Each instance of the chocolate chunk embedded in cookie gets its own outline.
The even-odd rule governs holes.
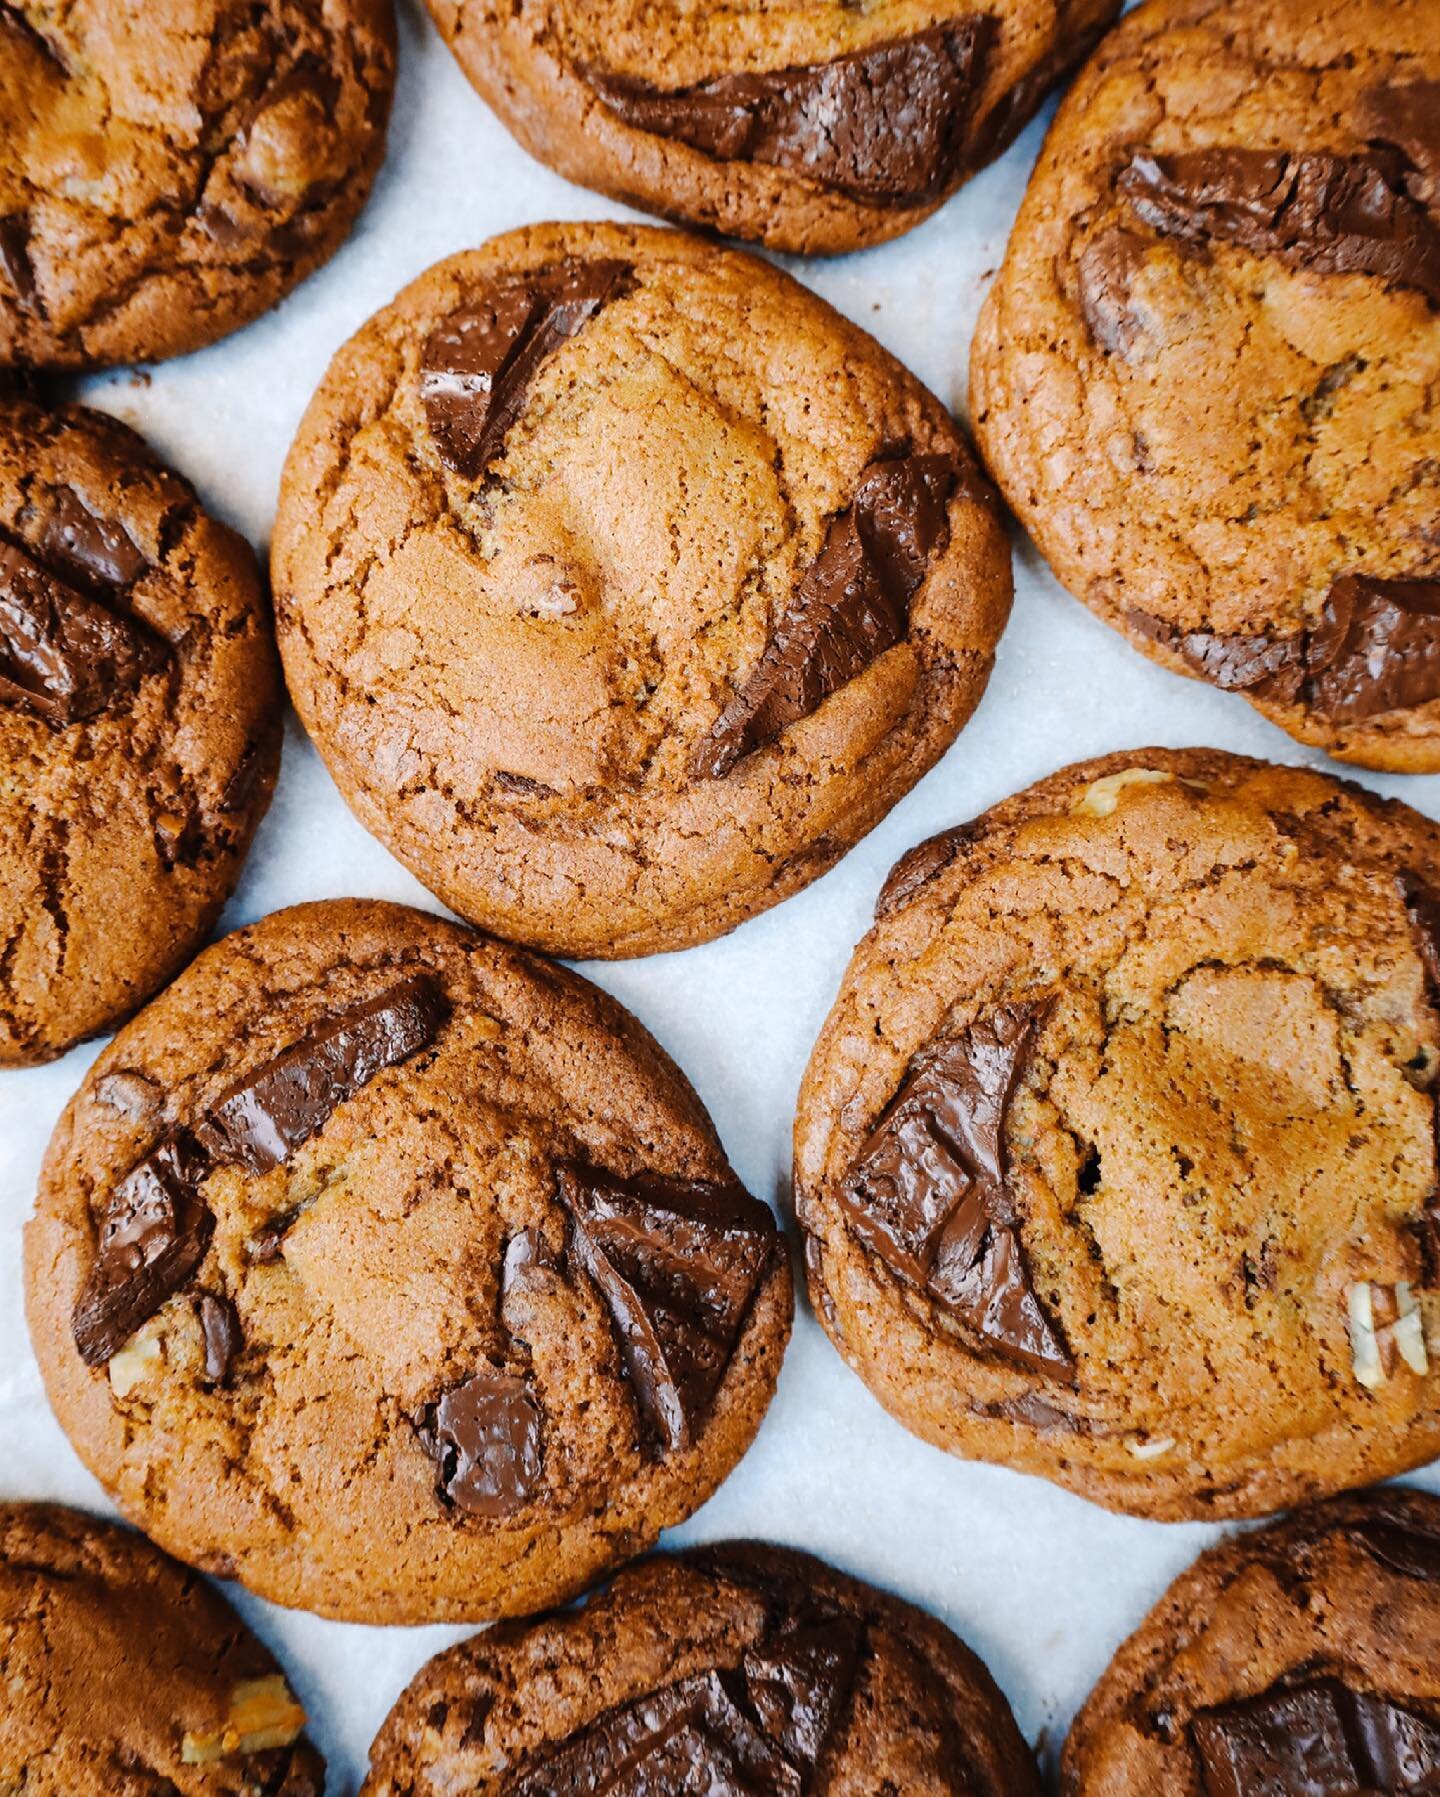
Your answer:
[[[429,1797],[460,1789],[484,1797],[596,1797],[601,1793],[766,1793],[795,1797],[819,1791],[904,1792],[909,1797],[1039,1797],[1035,1767],[999,1690],[977,1658],[931,1617],[802,1553],[749,1543],[724,1543],[630,1566],[580,1610],[490,1630],[435,1656],[416,1676],[376,1736],[361,1797]]]
[[[30,1797],[116,1797],[116,1793],[209,1792],[245,1797],[323,1797],[325,1763],[303,1734],[306,1717],[272,1657],[212,1587],[130,1531],[51,1504],[0,1504],[0,1631],[4,1640],[5,1699],[0,1708],[0,1788]]]
[[[1295,738],[1362,765],[1411,772],[1440,771],[1440,213],[1440,34],[1431,0],[1350,0],[1318,10],[1302,0],[1153,0],[1126,17],[1078,80],[1053,127],[973,343],[972,406],[983,454],[1018,514],[1068,588],[1154,660],[1246,697]]]
[[[858,948],[802,1084],[796,1127],[795,1187],[812,1301],[832,1342],[888,1408],[919,1435],[953,1452],[1040,1473],[1110,1507],[1161,1518],[1251,1516],[1418,1466],[1440,1450],[1440,1203],[1437,1199],[1436,1090],[1440,1054],[1440,828],[1416,813],[1320,775],[1207,751],[1138,750],[1069,768],[905,857],[882,893],[875,926]]]
[[[1192,1791],[1211,1797],[1343,1797],[1362,1792],[1392,1797],[1440,1790],[1440,1682],[1433,1645],[1440,1636],[1440,1501],[1420,1492],[1394,1488],[1318,1506],[1211,1550],[1180,1578],[1118,1653],[1072,1726],[1064,1754],[1064,1797],[1149,1797],[1155,1792]]]
[[[773,1391],[792,1313],[789,1264],[771,1212],[739,1187],[694,1092],[637,1022],[583,980],[526,954],[399,906],[345,900],[284,911],[210,948],[102,1054],[55,1134],[28,1238],[28,1319],[53,1406],[81,1456],[131,1516],[170,1551],[277,1600],[352,1620],[412,1622],[521,1614],[570,1597],[703,1503],[748,1447]]]
[[[207,936],[235,882],[274,785],[280,750],[280,680],[273,639],[253,553],[239,537],[204,514],[188,484],[161,464],[135,433],[101,413],[0,398],[0,1066],[41,1062],[119,1021],[171,977]]]
[[[575,956],[635,955],[707,940],[799,889],[834,863],[946,749],[979,701],[1010,601],[1009,552],[991,491],[942,406],[875,343],[770,265],[666,231],[582,225],[528,228],[430,269],[340,351],[309,408],[286,467],[272,560],[281,644],[296,705],[346,797],[364,822],[457,912],[512,939]]]

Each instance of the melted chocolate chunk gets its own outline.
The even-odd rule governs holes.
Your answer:
[[[1413,940],[1424,969],[1427,997],[1432,1008],[1440,1011],[1440,897],[1418,876],[1408,872],[1401,875],[1398,882],[1408,912]],[[1420,1248],[1426,1285],[1440,1286],[1440,1188],[1436,1188],[1417,1223],[1415,1231]],[[1436,1084],[1432,1081],[1432,1136],[1436,1150],[1437,1168],[1440,1172],[1440,1107]]]
[[[1384,1564],[1406,1576],[1426,1581],[1440,1581],[1440,1535],[1429,1531],[1408,1520],[1366,1521],[1353,1525],[1354,1537],[1363,1548]]]
[[[703,777],[722,778],[744,757],[776,738],[906,635],[909,602],[923,582],[931,555],[947,546],[949,535],[947,501],[956,483],[956,465],[945,455],[909,456],[872,462],[862,475],[851,505],[831,523],[822,551],[808,569],[751,676],[723,710],[695,757],[695,772]]]
[[[500,451],[508,431],[520,415],[529,388],[541,364],[623,290],[632,270],[623,261],[577,260],[488,287],[478,300],[453,312],[431,332],[423,347],[420,370],[420,393],[429,427],[443,461],[462,478],[475,482]]]
[[[243,1336],[237,1312],[227,1296],[206,1291],[199,1295],[198,1309],[205,1349],[205,1374],[212,1383],[224,1384],[228,1378],[231,1366],[243,1346]]]
[[[23,215],[0,216],[0,269],[24,309],[34,311],[38,296],[28,250],[29,242],[28,219]]]
[[[1433,211],[1440,200],[1440,81],[1417,81],[1395,86],[1376,86],[1362,95],[1358,109],[1358,129],[1372,142],[1389,145],[1400,152],[1411,165],[1405,185],[1413,198]]]
[[[883,884],[875,904],[874,915],[877,922],[902,908],[926,885],[950,865],[973,835],[973,826],[961,825],[930,838],[906,852],[894,866]]]
[[[110,611],[61,580],[17,548],[0,539],[0,700],[21,704],[56,726],[66,726],[106,711],[165,660],[166,648],[137,618]]]
[[[1195,242],[1222,241],[1291,266],[1326,273],[1368,273],[1390,285],[1415,287],[1440,304],[1440,223],[1407,189],[1409,165],[1402,152],[1383,149],[1353,156],[1317,151],[1289,153],[1217,147],[1168,155],[1136,154],[1117,182],[1138,216],[1159,233]]]
[[[402,1062],[433,1042],[444,1016],[444,999],[437,984],[429,975],[409,976],[375,997],[325,1024],[253,1072],[242,1077],[217,1099],[194,1129],[197,1140],[215,1162],[239,1165],[261,1174],[278,1165],[322,1127],[334,1111],[384,1069]]]
[[[123,588],[132,585],[147,570],[147,559],[120,522],[93,514],[76,492],[69,486],[56,489],[40,540],[40,553],[75,577],[105,587]]]
[[[1009,1189],[1004,1130],[1008,1109],[1032,1045],[1041,1008],[1033,1005],[1004,1006],[957,1037],[942,1039],[919,1054],[837,1193],[856,1235],[899,1276],[929,1293],[989,1346],[1043,1373],[1069,1373],[1074,1365],[1057,1327],[1035,1294]]]
[[[613,113],[632,128],[683,142],[720,161],[747,161],[779,166],[868,204],[895,206],[919,205],[941,194],[960,171],[974,100],[994,36],[994,19],[982,13],[824,62],[759,74],[731,74],[680,90],[661,90],[635,79],[588,68],[581,72]]]
[[[444,1393],[434,1409],[433,1422],[422,1437],[441,1466],[439,1489],[446,1500],[464,1512],[489,1519],[504,1518],[523,1506],[539,1483],[542,1467],[542,1415],[523,1378],[487,1368]]]
[[[572,1219],[571,1253],[598,1288],[610,1312],[622,1359],[643,1419],[665,1451],[691,1446],[723,1377],[753,1299],[773,1261],[778,1237],[772,1213],[741,1188],[644,1175],[626,1180],[592,1168],[571,1166],[558,1169],[559,1194]]]
[[[1132,297],[1132,287],[1146,256],[1146,241],[1136,233],[1117,226],[1099,232],[1083,248],[1076,265],[1077,290],[1081,309],[1092,338],[1105,353],[1127,357],[1144,331],[1144,321]]]

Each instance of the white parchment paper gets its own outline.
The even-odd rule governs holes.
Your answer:
[[[700,1089],[739,1173],[757,1194],[787,1200],[792,1107],[806,1057],[886,871],[905,849],[1069,761],[1123,747],[1208,744],[1283,760],[1312,759],[1241,701],[1154,668],[1063,593],[1027,543],[1018,539],[1016,607],[983,705],[949,755],[838,868],[807,891],[719,942],[681,954],[584,968],[651,1027]],[[803,1305],[776,1399],[752,1450],[719,1493],[672,1541],[752,1535],[801,1546],[933,1610],[986,1659],[1047,1761],[1114,1648],[1215,1531],[1118,1518],[1035,1479],[951,1459],[908,1436],[849,1374]],[[85,382],[81,396],[130,422],[198,486],[206,504],[266,551],[281,464],[302,409],[336,346],[432,261],[525,222],[625,216],[625,212],[530,161],[468,86],[416,0],[400,0],[401,70],[387,162],[357,232],[330,264],[276,311],[220,345],[137,376],[125,370]],[[882,341],[963,416],[969,336],[1042,138],[1042,120],[927,224],[897,243],[840,260],[785,266]],[[0,1492],[109,1508],[52,1420],[28,1344],[22,1308],[21,1233],[49,1130],[97,1049],[88,1045],[48,1068],[0,1074]],[[423,1660],[466,1629],[376,1629],[334,1624],[266,1604],[230,1587],[239,1608],[284,1661],[331,1767],[331,1794],[357,1789],[370,1740],[396,1694]],[[439,907],[352,819],[292,718],[278,792],[223,926],[227,930],[300,899],[359,894]],[[1360,776],[1373,787],[1440,815],[1440,779]],[[1440,1468],[1415,1478],[1440,1491]]]

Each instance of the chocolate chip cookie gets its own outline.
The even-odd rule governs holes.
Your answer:
[[[340,351],[308,410],[285,469],[272,563],[282,653],[297,709],[360,820],[457,912],[512,939],[572,956],[636,955],[707,940],[797,890],[831,866],[947,748],[980,698],[1010,603],[1009,553],[992,494],[943,407],[874,342],[772,266],[668,231],[576,224],[523,229],[430,269]]]
[[[1431,0],[1151,0],[1126,18],[1079,78],[1052,129],[972,346],[972,408],[982,452],[1010,502],[1066,587],[1155,661],[1243,696],[1297,739],[1364,766],[1411,772],[1440,771],[1440,19]]]
[[[1320,774],[1207,751],[1136,750],[1069,768],[905,856],[889,879],[805,1074],[796,1127],[796,1190],[813,1302],[834,1344],[890,1411],[919,1435],[953,1452],[1037,1472],[1115,1509],[1164,1519],[1254,1515],[1413,1468],[1440,1453],[1440,1201],[1436,1194],[1436,1084],[1440,1071],[1440,825]]]
[[[564,1600],[687,1515],[712,1492],[749,1446],[773,1391],[792,1315],[789,1264],[771,1212],[741,1189],[689,1084],[632,1016],[579,977],[454,925],[378,901],[333,901],[280,912],[210,948],[102,1054],[55,1131],[27,1239],[27,1314],[51,1402],[79,1454],[127,1513],[173,1553],[281,1602],[365,1622],[486,1619]]]
[[[26,399],[0,397],[0,1066],[41,1062],[124,1018],[174,974],[208,935],[234,885],[274,785],[280,752],[280,672],[256,563],[248,543],[203,513],[190,485],[161,464],[134,432],[102,414],[78,408],[49,411]]]
[[[1213,1549],[1182,1575],[1117,1655],[1072,1727],[1065,1751],[1065,1797],[1151,1797],[1152,1793],[1204,1792],[1210,1797],[1341,1797],[1362,1792],[1391,1797],[1440,1789],[1440,1679],[1434,1647],[1440,1636],[1440,1501],[1418,1492],[1392,1489],[1319,1506]]]
[[[323,1797],[326,1771],[321,1757],[302,1734],[306,1717],[272,1657],[215,1591],[132,1532],[56,1505],[0,1504],[0,1618],[6,1696],[0,1707],[0,1789],[30,1797],[127,1797],[162,1791],[182,1797],[227,1793],[237,1797]]]
[[[171,356],[210,342],[268,309],[330,256],[347,235],[380,163],[394,75],[394,28],[390,0],[175,0],[159,8],[137,0],[82,0],[60,7],[37,0],[0,3],[0,363],[69,369]]]
[[[890,239],[919,223],[1014,137],[1058,80],[1081,61],[1119,10],[1118,0],[993,0],[981,7],[955,0],[894,0],[867,8],[835,0],[785,8],[756,0],[735,7],[697,10],[669,0],[658,6],[623,0],[521,0],[427,0],[432,14],[469,78],[526,149],[566,177],[651,211],[793,252],[832,253]]]
[[[581,1610],[489,1630],[434,1657],[416,1676],[375,1738],[362,1797],[431,1797],[462,1790],[486,1797],[583,1797],[599,1792],[712,1793],[904,1792],[907,1797],[1040,1797],[1034,1764],[1001,1693],[977,1658],[935,1619],[804,1554],[750,1543],[724,1543],[631,1566]]]

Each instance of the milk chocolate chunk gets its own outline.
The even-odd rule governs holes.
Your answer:
[[[88,719],[108,709],[165,660],[165,646],[136,618],[109,610],[48,571],[17,547],[0,540],[0,701],[16,702],[59,727]]]
[[[130,587],[149,566],[145,556],[120,522],[94,514],[75,491],[67,486],[56,489],[40,540],[41,554],[77,578],[106,587]]]
[[[1004,1133],[1009,1107],[1026,1062],[1042,1010],[1034,1005],[1006,1005],[956,1036],[936,1042],[916,1056],[894,1099],[868,1138],[838,1194],[856,1236],[899,1276],[927,1292],[993,1349],[1043,1373],[1058,1374],[1073,1371],[1073,1362],[1059,1331],[1035,1293],[1010,1189]]]
[[[1195,242],[1229,242],[1258,255],[1272,256],[1287,266],[1327,273],[1368,273],[1390,285],[1419,288],[1434,303],[1440,303],[1440,222],[1406,190],[1410,166],[1404,154],[1383,148],[1354,156],[1315,151],[1289,153],[1218,147],[1167,155],[1136,154],[1117,182],[1137,216],[1159,233]]]
[[[1380,1697],[1351,1691],[1337,1679],[1323,1679],[1199,1713],[1191,1722],[1191,1734],[1203,1766],[1207,1797],[1363,1797],[1370,1792],[1388,1797],[1434,1789],[1434,1779],[1440,1775],[1440,1728],[1424,1717]]]
[[[198,1307],[205,1352],[205,1375],[212,1383],[223,1384],[227,1380],[231,1367],[243,1344],[243,1337],[238,1315],[232,1302],[224,1295],[206,1291],[200,1294]]]
[[[942,455],[912,455],[872,462],[863,473],[851,505],[830,524],[822,551],[809,567],[751,676],[724,708],[694,760],[701,777],[722,778],[737,762],[808,714],[907,634],[909,602],[924,580],[930,558],[949,542],[947,501],[957,481],[954,463]]]
[[[643,1175],[628,1180],[588,1167],[566,1166],[557,1170],[559,1194],[571,1217],[571,1255],[597,1287],[611,1315],[622,1360],[643,1420],[664,1450],[681,1450],[693,1443],[723,1377],[751,1303],[772,1262],[778,1238],[772,1213],[741,1188]]]
[[[542,1422],[540,1410],[523,1377],[484,1368],[464,1382],[446,1391],[437,1403],[427,1442],[440,1465],[440,1490],[445,1499],[464,1512],[488,1519],[506,1518],[524,1505],[539,1484],[542,1467]]]
[[[939,195],[959,171],[976,94],[994,35],[994,20],[982,13],[827,61],[759,74],[731,74],[679,90],[663,90],[632,78],[588,68],[581,72],[612,112],[632,128],[681,141],[720,161],[743,160],[782,167],[856,199],[876,205],[913,206]]]
[[[1127,357],[1143,334],[1146,323],[1132,296],[1132,288],[1146,256],[1146,242],[1139,234],[1114,225],[1097,233],[1083,248],[1076,265],[1077,288],[1081,309],[1092,338],[1105,353]]]
[[[404,1061],[434,1041],[444,1016],[443,994],[429,974],[411,975],[322,1026],[223,1092],[195,1127],[195,1138],[215,1162],[240,1165],[261,1174],[280,1164],[323,1126],[333,1112],[381,1071]]]
[[[182,1132],[166,1138],[128,1173],[111,1192],[101,1220],[96,1257],[75,1308],[71,1324],[77,1348],[85,1364],[94,1368],[106,1363],[151,1316],[189,1280],[205,1256],[215,1221],[197,1191],[207,1171],[205,1160]]]
[[[1405,182],[1411,196],[1434,211],[1440,199],[1440,80],[1416,80],[1404,83],[1378,85],[1363,93],[1357,112],[1357,128],[1374,143],[1392,146],[1402,153],[1411,167]]]
[[[612,259],[572,260],[534,274],[495,282],[475,301],[451,313],[427,337],[421,356],[420,393],[429,427],[443,462],[464,479],[477,481],[501,450],[506,435],[521,413],[527,392],[541,364],[623,290],[631,271],[627,264]]]

